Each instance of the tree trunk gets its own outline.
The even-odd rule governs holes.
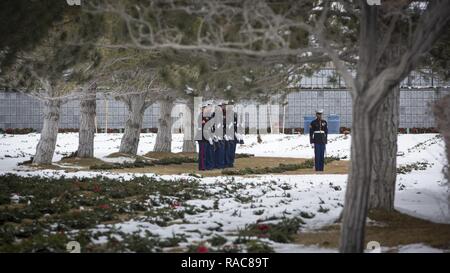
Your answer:
[[[191,124],[189,125],[191,126],[185,126],[185,130],[183,142],[182,152],[195,152],[196,148],[194,138],[195,129],[194,122],[194,104],[193,99],[192,97],[187,104],[188,108],[189,108],[190,116],[188,120],[185,120],[185,124],[187,125]],[[186,133],[186,130],[190,130],[190,136],[189,133]]]
[[[348,177],[343,214],[343,220],[341,233],[340,252],[362,252],[364,249],[365,224],[366,220],[370,189],[371,165],[371,150],[372,130],[371,126],[373,121],[370,114],[367,110],[366,104],[358,97],[353,99],[353,110],[351,154],[351,168]]]
[[[122,138],[120,147],[119,152],[131,155],[136,155],[138,148],[140,135],[142,127],[144,113],[146,109],[145,96],[141,95],[130,95],[128,108],[129,112],[127,121],[126,122],[124,134]]]
[[[444,174],[450,186],[450,173],[449,169],[450,159],[450,94],[441,99],[434,105],[433,110],[436,122],[436,125],[444,140],[445,144],[445,149],[447,160],[447,165],[444,170]],[[450,206],[450,199],[449,204]]]
[[[84,158],[94,158],[94,144],[95,128],[96,106],[96,98],[95,96],[96,92],[95,88],[89,88],[87,91],[86,97],[82,98],[80,105],[80,119],[79,140],[79,144],[77,152],[77,157]]]
[[[44,114],[43,127],[41,133],[40,139],[37,146],[36,153],[33,159],[33,164],[43,165],[41,164],[50,165],[52,161],[56,145],[60,119],[61,104],[60,100],[48,100],[44,102]]]
[[[158,120],[158,130],[157,134],[156,141],[153,151],[156,152],[171,152],[172,134],[171,130],[172,124],[172,120],[171,113],[173,106],[173,101],[169,100],[159,100],[160,110],[160,116]]]
[[[372,143],[372,169],[370,191],[369,209],[382,209],[386,211],[390,211],[394,210],[394,203],[396,176],[397,154],[397,139],[399,120],[399,111],[400,91],[400,87],[395,87],[384,99],[383,103],[377,108],[373,117],[374,131]]]

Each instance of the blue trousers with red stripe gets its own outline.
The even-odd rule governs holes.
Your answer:
[[[324,153],[325,155],[326,144],[316,144],[318,143],[314,144],[315,160],[315,170],[318,171],[323,171],[324,169]]]
[[[205,141],[198,141],[199,145],[198,160],[198,169],[201,170],[206,170],[206,163],[205,156],[206,158],[206,153],[205,149],[206,143]]]
[[[198,141],[199,145],[198,162],[198,169],[201,170],[210,170],[214,168],[214,145],[212,145],[207,141],[201,140],[203,141]]]
[[[215,168],[214,151],[215,149],[213,144],[212,146],[209,142],[205,141],[205,169],[207,170],[211,170]]]

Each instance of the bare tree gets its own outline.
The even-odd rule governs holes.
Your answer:
[[[433,111],[439,131],[444,139],[446,149],[447,165],[445,168],[444,173],[448,182],[450,177],[449,169],[448,165],[450,161],[450,94],[437,101],[433,108]]]
[[[35,155],[33,159],[33,164],[48,164],[48,165],[52,163],[53,156],[55,149],[59,127],[60,117],[61,105],[64,101],[55,97],[57,96],[57,93],[51,85],[47,83],[45,90],[43,94],[47,95],[49,98],[43,100],[44,107],[43,110],[43,115],[44,119],[43,126],[41,132],[41,136],[37,146]]]
[[[169,53],[164,59],[160,67],[159,74],[162,82],[166,88],[166,95],[161,98],[177,98],[178,101],[183,101],[186,106],[185,109],[189,111],[188,113],[183,113],[184,118],[183,127],[184,132],[183,141],[182,152],[195,152],[195,144],[194,135],[195,131],[194,116],[194,98],[200,95],[203,90],[203,86],[204,82],[201,79],[201,64],[194,62],[200,60],[194,54],[190,55],[192,63],[187,62],[188,57],[175,53]],[[169,117],[168,112],[163,116]],[[168,109],[164,109],[166,112]]]
[[[445,178],[446,178],[448,187],[450,188],[450,168],[449,170],[450,162],[450,94],[441,99],[434,105],[433,110],[438,129],[444,139],[446,156],[447,160],[447,165],[445,165],[443,170]],[[448,208],[450,211],[450,193],[448,196]]]
[[[194,138],[195,134],[194,113],[195,113],[194,108],[194,96],[191,97],[193,98],[188,98],[185,103],[187,107],[186,109],[190,111],[189,112],[184,114],[188,114],[188,118],[185,119],[184,132],[182,150],[182,152],[191,153],[196,151],[196,146]]]
[[[123,71],[117,72],[114,76],[115,87],[120,93],[114,97],[119,100],[124,102],[128,110],[128,117],[125,126],[124,134],[121,141],[119,152],[136,156],[138,148],[140,135],[142,127],[145,110],[155,102],[155,100],[152,96],[152,92],[156,90],[153,84],[155,78],[155,74],[140,67],[127,72]]]
[[[88,18],[76,15],[67,15],[61,22],[53,23],[47,35],[41,39],[32,49],[24,50],[17,52],[14,61],[6,71],[2,79],[5,85],[35,97],[43,102],[43,114],[44,120],[40,138],[32,164],[51,164],[56,144],[60,118],[61,105],[70,100],[80,98],[83,94],[82,90],[90,85],[90,79],[85,75],[97,66],[97,51],[88,45],[73,45],[75,41],[79,41],[80,37],[84,37],[83,28],[93,22]],[[72,45],[65,45],[64,41],[70,41]]]
[[[394,206],[395,188],[397,172],[397,141],[399,117],[400,87],[394,87],[394,90],[389,93],[384,99],[383,103],[379,106],[374,117],[374,133],[372,143],[373,152],[372,157],[372,169],[369,206],[370,209],[381,209],[386,211],[390,211],[394,210]]]
[[[160,107],[160,112],[158,122],[158,130],[154,148],[153,149],[154,152],[171,152],[172,136],[172,122],[171,112],[174,106],[174,99],[171,97],[166,97],[159,100],[158,99],[158,103]]]
[[[95,131],[96,108],[96,86],[94,83],[91,87],[85,88],[85,92],[84,96],[80,99],[80,118],[79,139],[79,143],[77,151],[77,157],[82,158],[94,158],[94,138],[96,130]]]

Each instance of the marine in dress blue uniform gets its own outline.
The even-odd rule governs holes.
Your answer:
[[[324,171],[324,159],[327,141],[328,131],[327,124],[326,120],[322,119],[323,110],[317,110],[316,113],[316,119],[310,123],[310,142],[314,148],[315,158],[315,171]]]
[[[202,108],[201,114],[200,112],[202,124],[201,123],[202,135],[202,139],[200,140],[198,140],[199,147],[198,158],[198,169],[201,170],[206,170],[206,145],[209,144],[205,138],[203,131],[205,125],[207,121],[207,119],[204,115],[205,107],[202,107]]]
[[[225,151],[225,167],[230,168],[234,167],[234,163],[236,148],[237,140],[236,136],[237,130],[237,115],[232,109],[231,113],[227,113],[225,107],[224,112],[224,118],[225,116],[224,122],[225,126],[224,129]],[[233,105],[233,101],[230,102],[225,105]],[[229,115],[232,118],[226,119]],[[228,129],[228,134],[227,132]]]
[[[211,170],[215,168],[215,145],[213,140],[210,136],[207,140],[207,143],[205,147],[205,153],[206,151],[205,160],[206,170]],[[206,121],[205,123],[214,118],[214,113],[212,113],[212,116],[209,116],[209,113],[206,117]],[[213,127],[209,129],[212,135],[214,128],[215,127]],[[208,110],[211,111],[210,104]]]
[[[233,137],[232,146],[230,146],[230,166],[233,167],[234,165],[235,160],[236,148],[237,144],[244,144],[242,140],[237,137],[239,135],[238,132],[238,118],[237,113],[234,113],[233,115],[233,119],[232,124],[234,128],[234,133]]]
[[[226,168],[230,167],[230,143],[231,141],[227,134],[227,130],[228,126],[226,117],[227,113],[226,108],[226,104],[224,104],[222,105],[223,117],[223,130],[224,150],[224,167]]]
[[[205,130],[210,130],[211,133],[213,128],[205,129],[207,123],[212,117],[209,116],[210,107],[208,106],[202,108],[202,138],[199,142],[199,170],[212,170],[214,167],[214,143],[210,135],[205,135]]]

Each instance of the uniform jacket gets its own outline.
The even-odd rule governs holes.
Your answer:
[[[323,120],[314,119],[310,124],[310,143],[313,144],[327,144],[328,129],[326,120],[321,119]]]
[[[209,117],[204,116],[204,114],[202,110],[201,116],[202,122],[201,131],[202,137],[202,141],[207,141],[206,137],[205,139],[204,131],[203,131],[206,124],[209,120]]]
[[[222,121],[223,129],[223,135],[225,138],[227,126],[226,117],[226,108],[224,107],[222,107],[223,117],[223,123]]]

